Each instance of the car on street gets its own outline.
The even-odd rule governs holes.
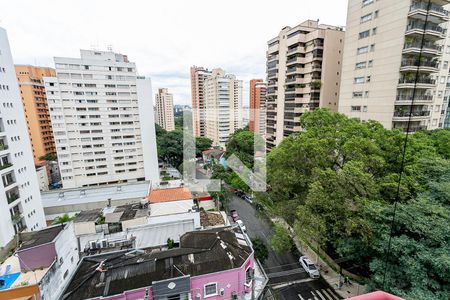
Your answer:
[[[236,220],[235,222],[239,225],[243,232],[246,232],[246,227],[243,222],[242,220]]]
[[[230,211],[230,215],[233,221],[235,222],[240,219],[238,214],[236,210],[234,210],[234,209]]]
[[[320,277],[320,274],[318,269],[315,265],[310,259],[305,256],[301,256],[303,257],[300,257],[299,261],[304,270],[308,273],[309,277],[312,278],[316,279]]]
[[[252,201],[252,198],[249,196],[245,194],[242,196],[242,199],[250,203],[251,205]]]

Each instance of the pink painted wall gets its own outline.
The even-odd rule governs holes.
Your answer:
[[[23,271],[27,271],[36,269],[44,267],[48,267],[52,264],[56,257],[56,252],[54,243],[49,243],[43,245],[23,250],[18,251],[17,254],[19,258],[21,268]]]
[[[225,271],[218,273],[210,274],[206,274],[201,276],[191,277],[191,284],[192,298],[195,299],[196,294],[200,294],[202,300],[204,297],[204,285],[210,283],[217,282],[217,286],[218,293],[223,287],[224,291],[224,296],[220,296],[220,294],[216,296],[212,296],[207,298],[208,300],[225,299],[231,299],[231,295],[233,291],[237,291],[238,297],[242,297],[242,294],[251,292],[251,287],[245,287],[245,275],[246,267],[253,267],[253,256],[250,256],[241,268]]]
[[[190,281],[191,287],[190,285],[192,298],[193,300],[198,293],[202,296],[200,299],[204,299],[204,285],[208,283],[217,282],[218,292],[223,288],[224,290],[224,296],[217,295],[206,298],[207,300],[230,299],[233,291],[237,291],[239,299],[244,293],[251,293],[251,287],[245,287],[245,272],[248,267],[253,268],[254,262],[252,254],[243,265],[242,267],[230,270],[212,274],[208,274],[192,277]],[[96,298],[96,300],[104,299],[113,300],[131,300],[142,299],[145,294],[145,288],[132,291],[127,291],[120,295],[112,296],[110,297]],[[152,290],[149,289],[150,300],[153,300]]]

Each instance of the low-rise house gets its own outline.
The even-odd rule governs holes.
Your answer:
[[[11,299],[33,297],[30,299],[59,299],[60,295],[71,276],[74,272],[79,261],[78,244],[75,236],[72,222],[61,225],[57,225],[38,231],[21,234],[21,244],[16,253],[8,258],[2,265],[1,269],[8,274],[0,276],[0,280],[6,284],[0,289],[0,299]]]
[[[122,251],[86,257],[81,261],[77,270],[64,292],[62,299],[67,300],[96,299],[112,299],[116,300],[135,299],[193,299],[197,300],[206,299],[212,300],[221,299],[251,299],[252,284],[256,300],[262,291],[267,280],[255,261],[250,241],[241,231],[238,226],[188,232],[182,236],[178,247],[166,250],[151,249],[147,251],[140,250],[128,251]]]

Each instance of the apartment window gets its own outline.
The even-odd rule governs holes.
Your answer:
[[[375,44],[371,44],[370,47],[370,52],[374,52],[375,50]]]
[[[209,283],[204,286],[204,297],[214,296],[218,294],[217,289],[217,283]]]
[[[367,98],[369,97],[369,91],[365,91],[364,93],[364,97]]]
[[[363,96],[363,92],[361,91],[356,91],[358,92],[353,92],[353,98],[362,98]]]
[[[369,47],[367,46],[363,46],[365,47],[360,47],[357,49],[357,53],[358,55],[361,54],[367,53],[369,51]]]
[[[377,33],[377,27],[374,27],[372,30],[372,35],[376,35]]]
[[[379,14],[379,10],[376,10],[374,13],[374,19],[377,18],[378,18]]]
[[[361,112],[361,106],[351,106],[351,111],[354,112]]]
[[[360,22],[360,23],[364,23],[369,21],[372,20],[372,13],[365,15],[361,17]]]
[[[368,111],[368,107],[367,106],[363,106],[363,112],[367,112]]]
[[[365,30],[367,31],[360,32],[359,35],[359,39],[363,39],[369,37],[370,35],[370,30]]]
[[[371,80],[371,76],[367,76],[366,81],[366,82],[370,82]]]
[[[446,53],[449,54],[450,54],[450,46],[447,46],[446,49]]]
[[[373,65],[373,60],[369,60],[368,63],[368,68],[371,68]]]
[[[445,84],[446,78],[445,76],[441,76],[440,78],[440,82],[441,84]]]
[[[365,62],[358,62],[360,63],[356,63],[355,69],[362,69],[366,68],[367,63]]]
[[[443,69],[447,69],[448,68],[448,64],[449,62],[448,61],[444,61],[443,64]]]
[[[354,79],[354,83],[357,84],[361,84],[365,82],[365,77],[355,77]]]
[[[375,1],[373,0],[362,0],[362,7],[364,7],[373,3]]]

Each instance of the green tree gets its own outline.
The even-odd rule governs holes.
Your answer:
[[[57,156],[55,154],[47,153],[46,155],[42,156],[39,158],[40,160],[51,161],[57,161]]]
[[[195,138],[196,146],[196,155],[197,157],[201,157],[203,151],[207,150],[211,148],[213,142],[211,139],[204,137],[197,137]]]
[[[268,257],[268,251],[267,247],[264,242],[260,237],[255,237],[251,239],[251,241],[253,245],[254,254],[256,259],[258,259],[262,264]]]
[[[285,228],[278,224],[277,223],[274,227],[274,232],[273,236],[269,239],[269,244],[273,250],[279,253],[281,253],[286,252],[291,250],[293,243],[293,242],[289,234]]]
[[[75,218],[74,216],[70,217],[67,213],[61,216],[56,217],[53,221],[52,224],[63,224],[71,221]]]
[[[253,168],[254,162],[254,157],[255,143],[256,141],[256,149],[263,149],[264,140],[258,135],[252,132],[247,129],[239,129],[232,134],[227,142],[226,147],[225,158],[229,158],[234,153],[248,168]]]

